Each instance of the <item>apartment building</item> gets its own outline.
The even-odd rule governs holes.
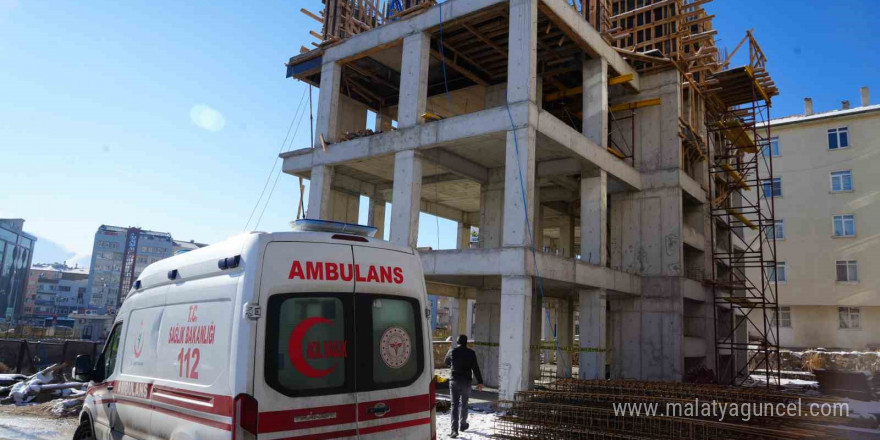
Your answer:
[[[0,322],[6,322],[15,321],[21,310],[21,299],[26,288],[28,272],[31,262],[36,237],[23,231],[24,219],[0,219]]]
[[[765,195],[772,193],[775,206],[776,226],[766,232],[776,237],[777,257],[776,277],[780,307],[778,317],[780,346],[794,348],[817,347],[855,349],[880,348],[880,220],[880,109],[880,105],[869,105],[869,91],[865,86],[861,91],[861,106],[853,108],[844,100],[841,109],[814,114],[812,99],[805,99],[805,114],[771,120],[772,139],[763,152],[773,156],[774,181],[763,184]]]
[[[96,233],[93,248],[88,285],[88,290],[91,297],[89,306],[95,308],[102,313],[114,313],[139,275],[148,265],[172,255],[173,245],[172,236],[168,233],[151,231],[132,227],[127,228],[105,225],[101,225]]]
[[[64,264],[55,263],[53,264],[35,264],[30,268],[27,288],[23,302],[21,321],[34,326],[42,327],[66,320],[68,315],[75,312],[85,312],[88,306],[89,298],[87,289],[89,274],[86,268],[69,267]]]

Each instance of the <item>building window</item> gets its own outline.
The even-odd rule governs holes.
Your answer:
[[[854,215],[837,215],[833,217],[833,235],[836,237],[854,237],[856,234]]]
[[[839,329],[860,329],[860,308],[856,307],[839,307]]]
[[[858,263],[854,260],[838,260],[836,263],[836,281],[841,282],[858,282]]]
[[[841,128],[830,129],[829,128],[827,132],[828,136],[828,149],[831,150],[841,149],[849,147],[848,140],[848,131],[847,127],[839,127]]]
[[[762,153],[766,158],[769,152],[772,157],[780,157],[780,151],[778,137],[772,137],[768,140],[761,141],[762,146]]]
[[[787,282],[787,270],[785,262],[776,262],[776,266],[768,268],[768,276],[770,281],[774,281],[778,282],[783,283]]]
[[[830,173],[831,181],[831,192],[847,192],[853,190],[852,181],[852,174],[851,170],[844,170]]]
[[[774,220],[774,227],[766,229],[766,238],[769,240],[785,240],[785,227],[784,220]]]
[[[762,181],[762,192],[765,197],[769,196],[774,197],[778,197],[782,196],[781,181],[781,177],[774,177],[771,181],[770,179]]]
[[[771,325],[777,325],[777,317],[778,319],[778,326],[781,328],[792,328],[791,313],[791,308],[788,306],[779,306],[778,311],[774,311],[773,318]]]

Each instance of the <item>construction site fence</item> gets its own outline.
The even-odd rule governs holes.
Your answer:
[[[77,340],[57,341],[36,341],[5,339],[0,339],[0,373],[12,373],[31,374],[41,370],[50,365],[64,363],[71,366],[78,355],[90,355],[94,360],[100,351],[103,344],[102,342]]]

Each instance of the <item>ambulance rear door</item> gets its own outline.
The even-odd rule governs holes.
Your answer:
[[[364,247],[354,245],[357,332],[356,337],[357,352],[358,426],[360,439],[428,439],[431,435],[431,406],[430,383],[433,370],[429,330],[425,316],[426,304],[425,286],[420,259],[416,255],[392,250]]]
[[[349,245],[297,242],[269,242],[265,250],[259,292],[260,316],[255,346],[254,395],[259,405],[258,438],[352,438],[357,436],[355,381],[355,362],[353,342],[355,330],[354,307],[354,285],[352,249]]]

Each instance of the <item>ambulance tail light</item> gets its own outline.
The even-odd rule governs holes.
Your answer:
[[[233,431],[233,440],[247,440],[256,439],[258,431],[258,403],[255,398],[247,394],[240,394],[234,398]]]

